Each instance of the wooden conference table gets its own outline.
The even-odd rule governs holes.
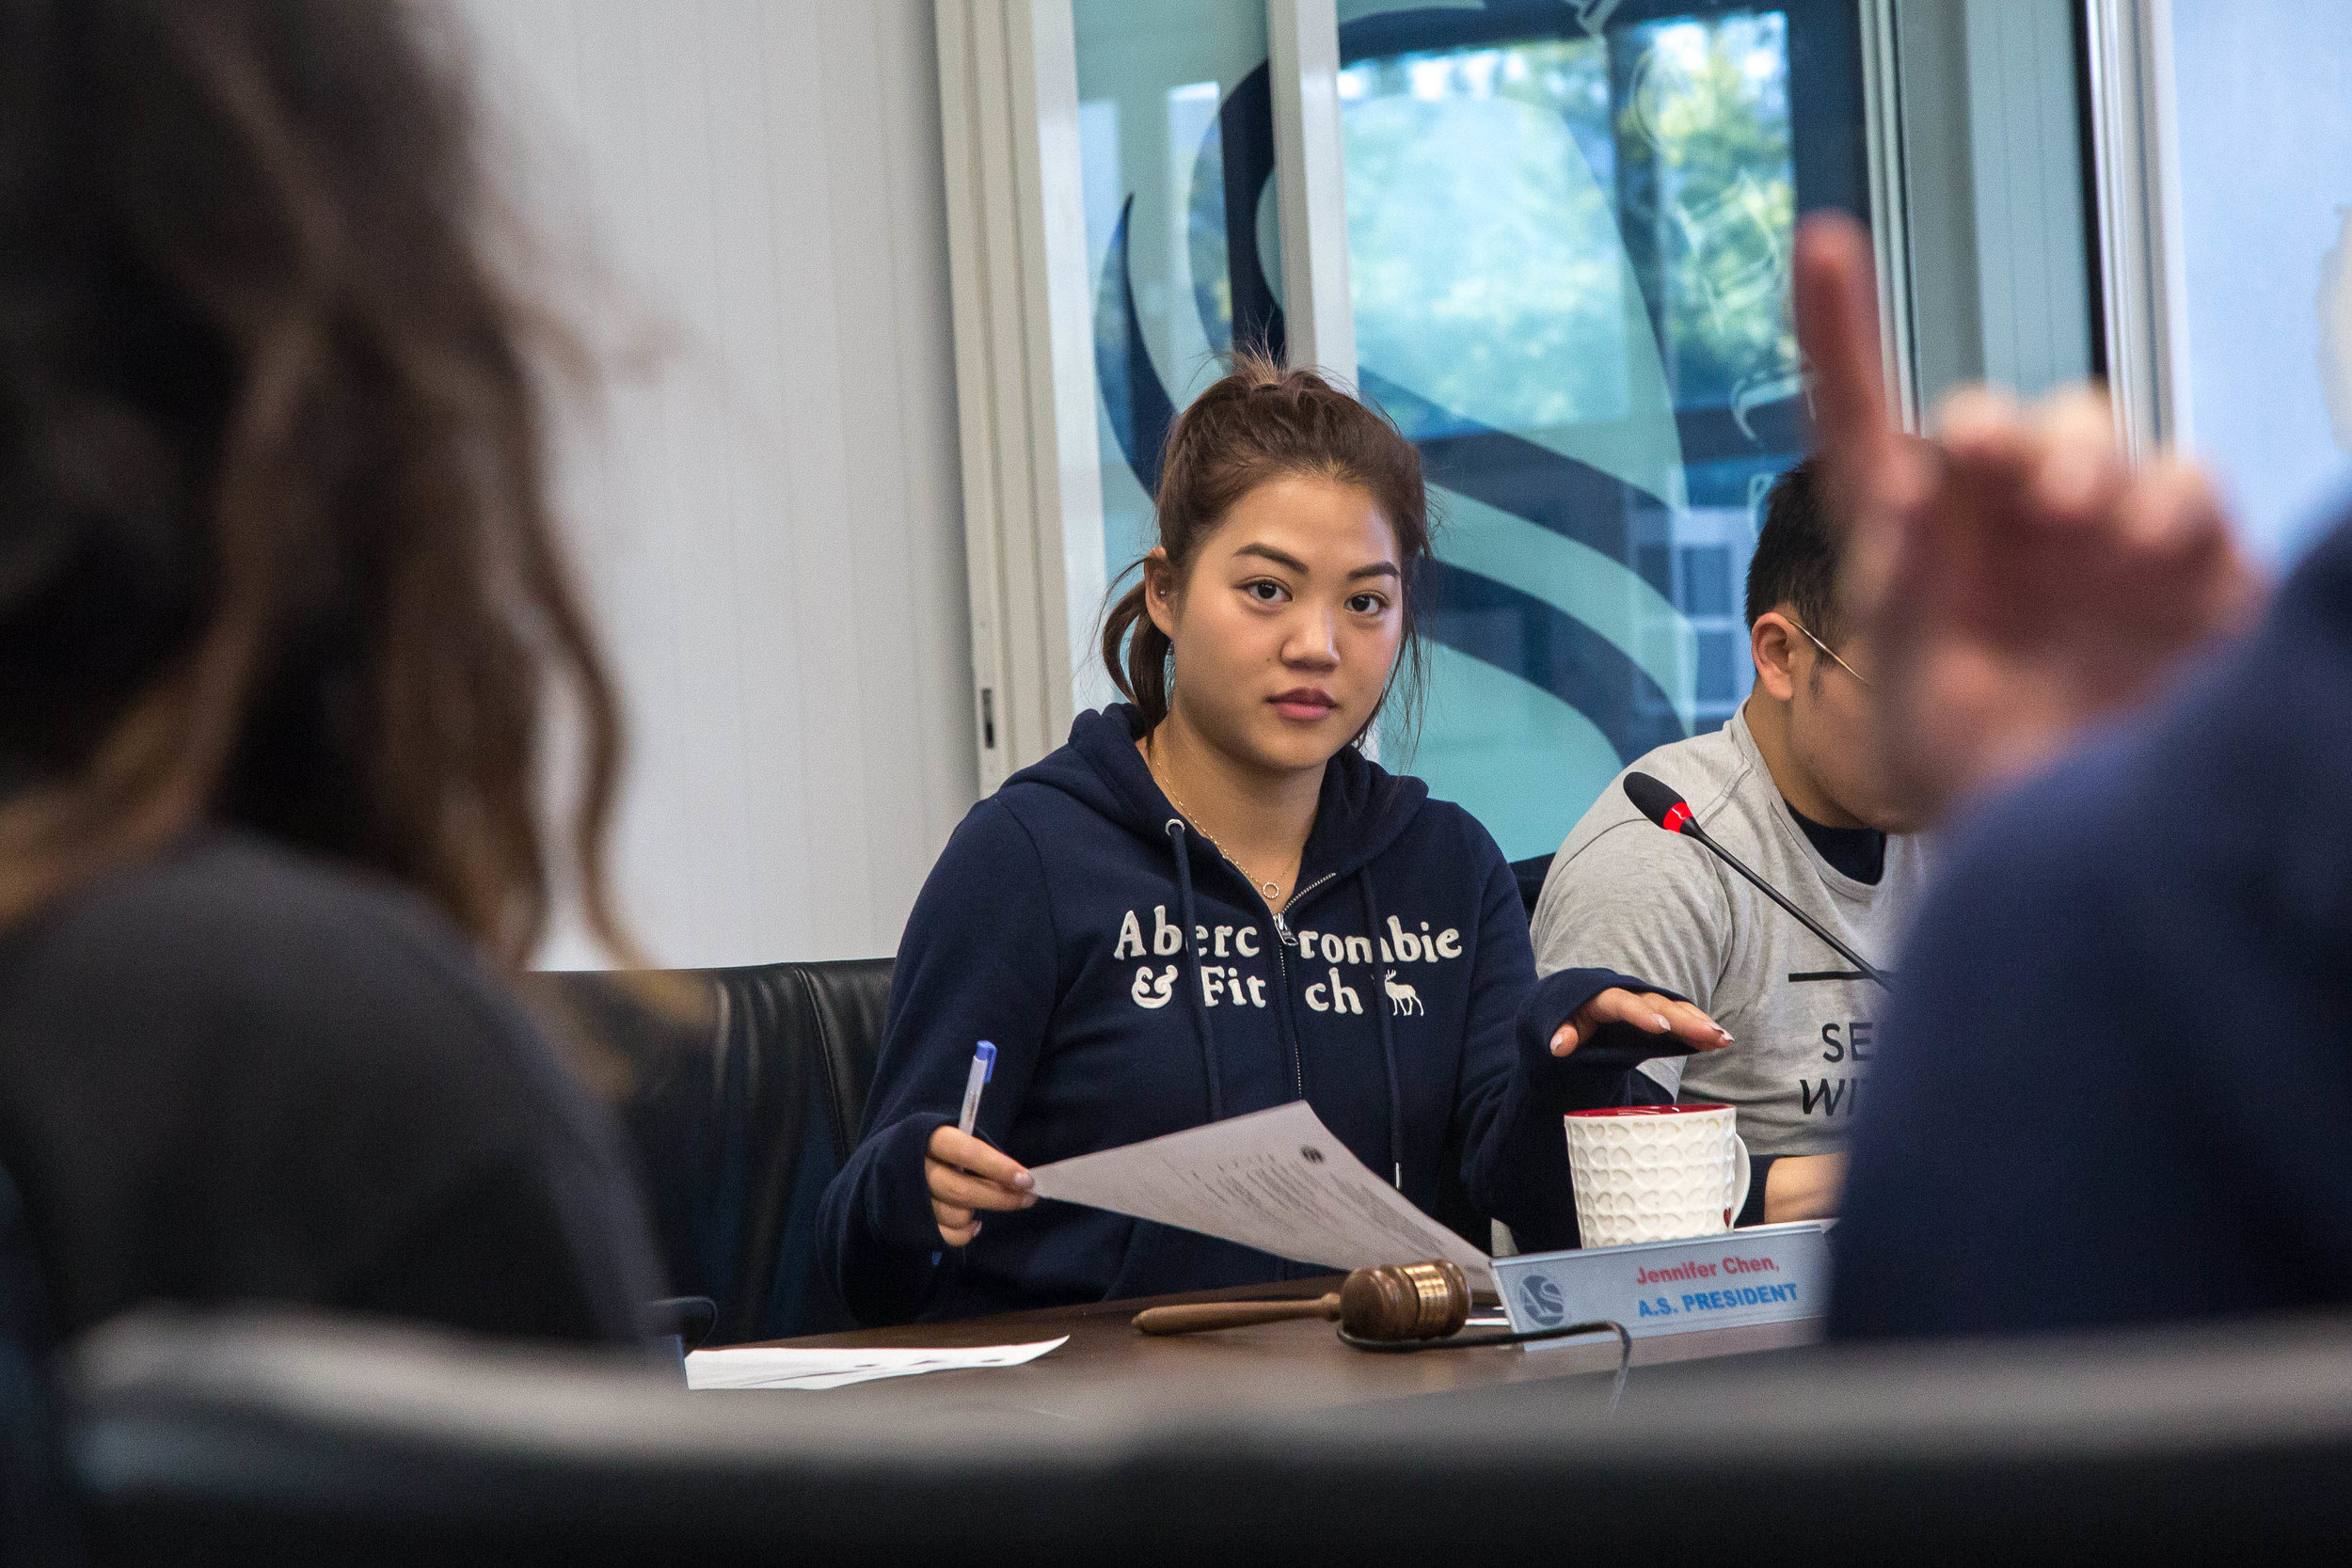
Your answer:
[[[1016,1367],[947,1370],[841,1387],[821,1396],[827,1402],[903,1413],[985,1410],[1084,1419],[1152,1409],[1168,1416],[1214,1418],[1273,1410],[1326,1409],[1377,1401],[1536,1382],[1615,1370],[1620,1346],[1613,1335],[1537,1344],[1387,1354],[1359,1351],[1340,1342],[1329,1321],[1301,1320],[1161,1338],[1137,1333],[1130,1321],[1144,1307],[1177,1303],[1313,1297],[1339,1289],[1341,1275],[1261,1286],[1018,1312],[961,1321],[816,1336],[767,1343],[808,1347],[947,1347],[1029,1343],[1068,1335],[1069,1342],[1040,1359]],[[1633,1340],[1633,1367],[1803,1345],[1819,1338],[1820,1320],[1685,1332]]]

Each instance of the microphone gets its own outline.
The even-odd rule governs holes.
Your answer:
[[[1624,793],[1644,816],[1660,828],[1695,839],[1758,889],[1857,969],[1866,977],[1891,992],[1891,984],[1883,974],[1720,845],[1699,826],[1683,797],[1671,786],[1646,773],[1631,771],[1623,779]]]

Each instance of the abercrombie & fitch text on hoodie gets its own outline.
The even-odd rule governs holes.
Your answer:
[[[1418,989],[1397,975],[1399,964],[1447,962],[1463,957],[1457,927],[1433,932],[1427,920],[1411,932],[1396,915],[1387,917],[1388,935],[1379,939],[1305,928],[1294,933],[1302,958],[1326,963],[1327,977],[1309,984],[1302,993],[1308,1006],[1317,1012],[1362,1013],[1361,991],[1347,983],[1341,965],[1382,969],[1377,980],[1395,1016],[1415,1016],[1423,1010]],[[1263,973],[1245,974],[1239,966],[1208,961],[1229,958],[1262,958],[1264,948],[1262,928],[1249,925],[1196,926],[1193,942],[1202,960],[1198,966],[1204,1005],[1268,1006],[1267,980]],[[1114,959],[1169,958],[1184,950],[1182,927],[1168,921],[1167,905],[1154,905],[1149,947],[1137,911],[1125,911],[1114,952]],[[1166,1006],[1172,997],[1180,970],[1173,962],[1157,971],[1147,961],[1137,967],[1129,994],[1136,1006],[1152,1011]]]

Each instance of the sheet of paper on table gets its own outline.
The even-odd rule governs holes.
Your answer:
[[[1494,1289],[1486,1255],[1424,1212],[1360,1163],[1303,1101],[1032,1169],[1038,1194],[1208,1234],[1293,1259],[1335,1269],[1449,1259],[1463,1267],[1474,1290]]]
[[[742,1348],[691,1352],[686,1358],[687,1382],[692,1389],[785,1388],[807,1390],[828,1389],[864,1382],[955,1369],[1014,1366],[1041,1357],[1068,1341],[1066,1336],[1046,1341],[1005,1346],[917,1349]]]

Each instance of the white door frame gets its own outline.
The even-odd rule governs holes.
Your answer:
[[[1061,743],[1073,720],[1105,590],[1101,479],[1077,116],[1075,52],[1070,0],[936,0],[954,326],[974,657],[973,696],[982,793]]]
[[[2186,445],[2193,434],[2187,375],[2185,271],[2181,227],[2170,0],[2087,0],[2096,212],[2109,392],[2122,438],[2136,456],[2163,445]]]
[[[1269,64],[1287,349],[1291,364],[1316,368],[1352,388],[1357,377],[1358,360],[1349,276],[1342,116],[1338,88],[1340,63],[1336,0],[1268,0]]]
[[[1883,368],[1886,387],[1906,430],[1918,431],[1922,423],[1911,302],[1912,268],[1908,251],[1907,194],[1894,0],[1858,0],[1862,48],[1866,142],[1874,261],[1877,269]]]

